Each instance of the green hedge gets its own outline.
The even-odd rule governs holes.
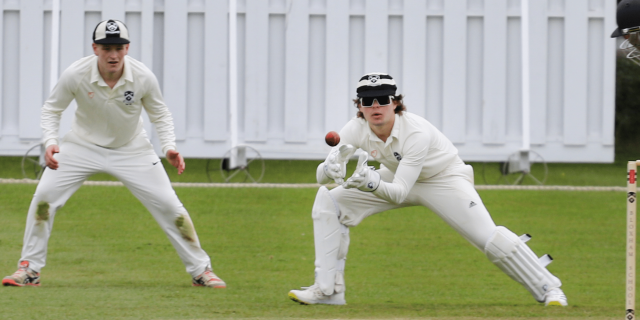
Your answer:
[[[628,59],[624,58],[617,59],[616,78],[616,104],[615,127],[616,157],[624,155],[636,156],[640,155],[640,67]]]

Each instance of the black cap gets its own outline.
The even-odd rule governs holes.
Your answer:
[[[640,0],[623,0],[618,3],[617,12],[617,23],[618,27],[611,35],[612,38],[623,36],[632,33],[640,31]]]
[[[397,88],[396,84],[392,77],[387,74],[374,72],[366,74],[360,78],[357,88],[357,97],[372,97],[390,95],[395,95]]]
[[[124,23],[118,20],[113,20],[111,19],[100,22],[96,27],[93,33],[93,42],[97,44],[126,44],[130,43],[129,38],[129,34],[128,29]]]

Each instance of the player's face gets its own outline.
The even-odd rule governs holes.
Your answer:
[[[636,47],[636,48],[640,48],[640,41],[639,34],[638,32],[627,35],[625,35],[624,38],[629,40],[629,43]]]
[[[124,58],[128,52],[129,44],[95,44],[94,42],[93,46],[94,52],[98,57],[98,65],[101,72],[112,73],[117,73],[122,71],[124,66]]]
[[[382,106],[379,104],[377,100],[374,100],[372,107],[366,107],[360,106],[359,109],[363,114],[365,119],[369,124],[370,126],[381,127],[387,125],[392,124],[395,118],[395,114],[394,110],[398,104],[397,102],[392,100],[390,104]]]

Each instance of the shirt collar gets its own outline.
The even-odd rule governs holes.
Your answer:
[[[101,86],[108,86],[104,80],[101,76],[99,72],[98,65],[98,58],[99,57],[95,56],[94,63],[92,64],[91,75],[91,83],[96,83]],[[133,78],[131,70],[129,66],[128,56],[125,56],[124,63],[124,67],[123,74],[114,87],[115,88],[121,85],[126,81],[133,82]]]
[[[390,144],[391,143],[393,139],[391,138],[398,139],[401,124],[400,123],[400,117],[396,112],[395,117],[394,124],[391,131],[389,138],[384,142],[385,146]],[[374,141],[382,142],[382,141],[371,129],[367,123],[367,127],[369,132],[369,140]]]

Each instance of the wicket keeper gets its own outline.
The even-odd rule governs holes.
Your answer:
[[[552,260],[547,254],[540,259],[526,244],[529,236],[518,236],[504,226],[496,226],[474,187],[473,168],[462,161],[451,141],[425,119],[406,111],[402,96],[396,93],[397,87],[393,77],[383,73],[369,73],[361,77],[357,85],[357,99],[353,101],[358,110],[357,116],[348,122],[340,132],[340,143],[332,149],[325,161],[317,167],[316,177],[320,185],[335,181],[341,185],[329,191],[324,185],[318,190],[312,210],[315,245],[315,282],[311,287],[289,291],[289,298],[302,304],[346,305],[344,269],[349,245],[349,228],[356,226],[369,216],[392,209],[413,206],[422,206],[430,209],[486,256],[495,265],[530,292],[537,301],[546,305],[567,306],[567,299],[561,288],[561,281],[545,268]],[[362,149],[355,172],[345,182],[346,162],[356,149]],[[368,156],[381,163],[379,171],[367,165]]]

